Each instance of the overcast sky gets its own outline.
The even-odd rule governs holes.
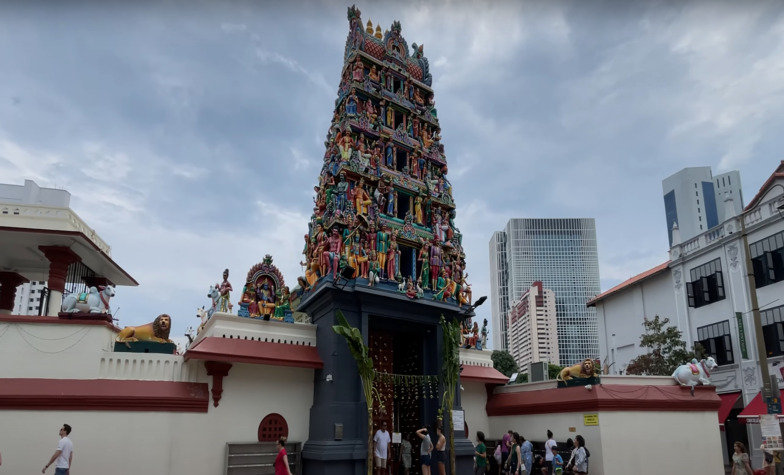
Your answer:
[[[237,299],[248,269],[269,253],[292,288],[303,271],[299,264],[338,85],[348,27],[345,2],[198,2],[183,2],[6,2],[0,3],[0,182],[22,185],[25,179],[72,192],[71,207],[113,247],[113,258],[141,283],[137,288],[118,288],[113,304],[122,325],[145,323],[161,313],[173,315],[175,336],[196,323],[195,308],[209,304],[206,293],[228,266]],[[668,244],[660,180],[688,166],[711,166],[716,173],[739,169],[747,201],[779,164],[784,136],[784,3],[742,2],[742,7],[720,2],[452,2],[359,2],[363,20],[386,29],[397,19],[408,42],[422,44],[429,60],[444,144],[475,298],[489,292],[488,241],[512,217],[596,217],[602,290],[666,260]],[[491,316],[489,303],[477,310],[481,319]]]

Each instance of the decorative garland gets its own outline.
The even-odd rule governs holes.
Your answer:
[[[441,381],[439,375],[419,375],[399,374],[380,372],[374,370],[375,373],[374,380],[381,384],[393,384],[395,388],[400,388],[400,390],[394,392],[394,397],[408,400],[417,399],[435,399],[439,396],[438,391]]]

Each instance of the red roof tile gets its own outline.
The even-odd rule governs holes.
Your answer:
[[[633,277],[598,295],[592,299],[587,304],[587,306],[595,306],[596,303],[610,295],[634,284],[665,271],[668,267],[670,261],[668,261],[644,272]]]

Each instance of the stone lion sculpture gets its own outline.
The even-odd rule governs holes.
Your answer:
[[[150,341],[164,343],[174,343],[169,338],[171,327],[171,317],[166,314],[160,314],[153,322],[138,326],[129,326],[120,331],[116,339],[117,342],[123,342],[127,344],[130,342],[145,341]]]
[[[556,380],[561,381],[567,381],[573,378],[592,378],[595,374],[594,360],[587,358],[580,363],[579,363],[561,370]]]

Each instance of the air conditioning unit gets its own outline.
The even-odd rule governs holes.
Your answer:
[[[530,382],[545,381],[549,379],[548,370],[548,363],[545,361],[541,362],[529,363],[528,372],[528,381]]]

